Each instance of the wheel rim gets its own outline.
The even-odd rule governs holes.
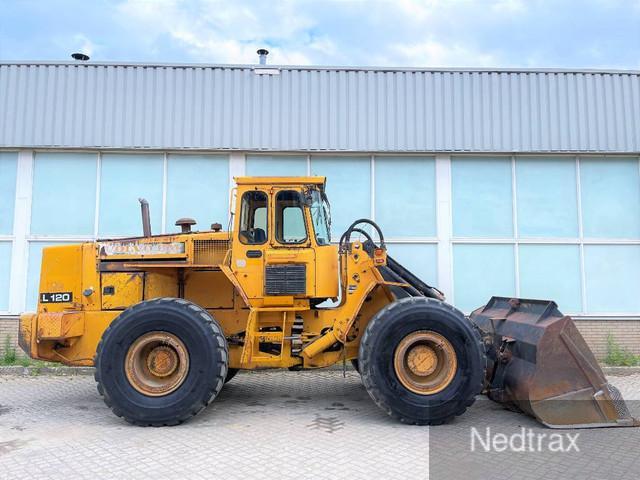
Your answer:
[[[187,376],[189,364],[189,355],[184,343],[176,336],[170,333],[161,331],[155,331],[144,334],[134,341],[128,350],[125,361],[125,370],[128,381],[139,392],[148,396],[163,396],[175,391],[183,382]]]
[[[402,385],[412,392],[422,395],[432,395],[445,389],[452,381],[457,370],[457,356],[451,343],[441,334],[431,331],[418,331],[405,336],[397,346],[394,357],[394,368],[397,376]]]

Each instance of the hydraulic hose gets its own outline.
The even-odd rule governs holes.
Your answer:
[[[355,227],[362,223],[371,225],[376,231],[380,239],[380,248],[385,248],[384,236],[381,229],[376,223],[368,219],[362,218],[353,222],[350,226],[342,235],[340,239],[339,246],[341,250],[346,244],[350,242],[351,234],[355,231],[360,233],[364,233],[372,243],[374,243],[370,236],[361,229]]]

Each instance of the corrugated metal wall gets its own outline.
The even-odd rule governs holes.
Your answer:
[[[0,147],[18,147],[197,148],[201,149],[375,151],[559,152],[563,151],[640,152],[640,77],[639,73],[435,71],[281,68],[279,75],[257,75],[251,67],[167,66],[75,64],[4,64],[0,64]]]

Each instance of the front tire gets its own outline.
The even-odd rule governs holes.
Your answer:
[[[359,348],[359,365],[363,382],[369,394],[377,405],[392,417],[404,423],[420,425],[434,425],[441,424],[463,413],[473,402],[482,389],[486,359],[479,333],[463,314],[452,306],[437,300],[423,297],[412,297],[399,300],[385,307],[372,318],[365,331]]]
[[[97,349],[95,361],[97,387],[106,404],[118,416],[133,424],[145,426],[177,425],[197,414],[209,404],[221,390],[228,372],[228,346],[221,327],[207,311],[186,300],[174,298],[160,298],[139,303],[129,308],[117,317],[105,331]]]

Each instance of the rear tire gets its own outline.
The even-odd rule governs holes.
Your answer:
[[[95,378],[98,390],[108,407],[118,416],[133,424],[144,426],[177,425],[197,414],[209,404],[221,390],[228,371],[228,346],[221,327],[207,311],[186,300],[174,298],[159,298],[136,304],[119,315],[106,330],[97,348],[95,360]],[[175,372],[181,373],[181,377],[166,387],[166,379],[175,376]],[[157,339],[164,336],[173,341],[169,343]]]
[[[404,423],[420,425],[439,425],[461,414],[473,403],[482,389],[486,359],[482,342],[479,333],[465,316],[452,306],[434,299],[421,297],[412,297],[399,300],[385,307],[372,318],[365,331],[359,348],[359,364],[362,380],[369,394],[377,405],[392,417]],[[429,390],[425,387],[408,384],[406,372],[395,363],[407,340],[422,335],[444,340],[425,356],[426,344],[416,343],[416,355],[437,358],[433,352],[447,351],[453,361],[444,363],[439,356],[440,365],[447,363],[441,375],[434,377],[436,386]],[[430,370],[414,362],[413,378],[422,381],[431,375]],[[432,365],[439,365],[437,360]]]

